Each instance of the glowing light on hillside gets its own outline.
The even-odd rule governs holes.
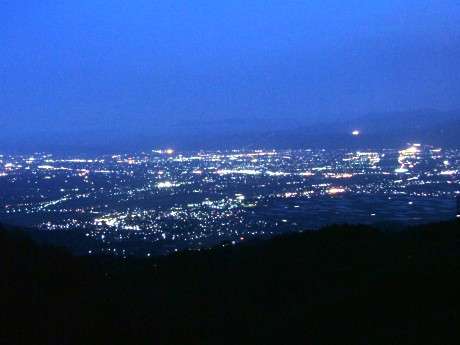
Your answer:
[[[257,170],[251,169],[221,169],[217,171],[217,174],[222,175],[236,174],[247,175],[257,175],[261,174],[261,172]]]
[[[362,133],[358,130],[353,130],[352,133],[353,136],[358,136]]]
[[[242,194],[235,194],[235,196],[238,201],[242,201],[245,200],[245,196]]]
[[[53,170],[57,169],[53,166],[47,165],[42,165],[38,166],[38,169],[47,170]]]
[[[169,148],[168,149],[162,150],[153,150],[151,151],[159,154],[166,154],[170,155],[174,153],[175,151],[173,149]]]
[[[268,171],[265,173],[269,176],[287,176],[290,174],[285,172],[279,171]]]
[[[327,193],[331,195],[333,195],[340,194],[345,192],[345,189],[343,188],[339,188],[333,187],[335,188],[331,188],[327,190]]]
[[[407,173],[408,171],[408,169],[403,167],[401,167],[396,169],[395,168],[395,173]]]
[[[444,171],[440,172],[440,175],[446,175],[450,176],[452,175],[456,175],[458,171],[456,170],[446,170],[448,171]]]
[[[419,152],[420,151],[418,147],[419,146],[414,145],[404,150],[399,151],[400,154],[403,155],[408,156],[413,155]]]
[[[168,181],[163,181],[165,182],[160,182],[156,185],[158,189],[159,188],[170,188],[174,186],[174,184],[172,182]]]

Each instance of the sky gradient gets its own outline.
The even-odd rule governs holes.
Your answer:
[[[3,130],[0,145],[13,147],[20,141],[33,145],[56,141],[73,145],[77,138],[95,143],[103,137],[108,143],[121,136],[152,135],[184,135],[195,130],[216,131],[223,123],[235,128],[245,124],[249,129],[265,120],[268,126],[307,124],[323,118],[336,119],[370,113],[431,108],[449,110],[460,108],[460,5],[457,1],[344,1],[334,0],[292,1],[96,1],[59,2],[58,1],[0,1],[0,39],[2,50],[0,57],[0,126]]]

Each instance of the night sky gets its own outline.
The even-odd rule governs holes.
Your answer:
[[[84,142],[86,146],[114,145],[120,140],[147,138],[144,144],[160,143],[149,139],[179,136],[200,132],[218,132],[223,124],[236,130],[258,128],[262,122],[267,128],[311,123],[319,119],[339,119],[371,113],[425,109],[451,110],[460,108],[460,6],[459,0],[433,1],[415,0],[357,1],[329,0],[297,1],[115,1],[21,1],[0,1],[0,144],[5,148],[45,148],[51,146],[73,147]]]

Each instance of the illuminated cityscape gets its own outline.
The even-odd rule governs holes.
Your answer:
[[[107,1],[1,1],[0,110],[0,302],[2,316],[0,344],[47,344],[264,345],[277,344],[351,345],[390,344],[445,345],[460,344],[460,32],[460,1]]]
[[[319,150],[183,152],[175,152],[171,149],[140,153],[80,158],[66,158],[40,153],[24,156],[0,155],[0,220],[8,223],[34,227],[44,231],[70,231],[80,233],[98,245],[87,249],[89,253],[100,251],[116,254],[135,253],[145,255],[175,251],[187,248],[197,249],[218,244],[233,244],[253,238],[267,237],[285,232],[313,229],[332,223],[360,223],[383,224],[387,222],[415,223],[449,219],[455,215],[455,198],[460,190],[460,151],[441,149],[412,143],[404,149],[372,151]]]

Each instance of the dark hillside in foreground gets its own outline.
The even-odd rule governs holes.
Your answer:
[[[459,343],[460,307],[460,222],[451,222],[416,227],[402,232],[382,232],[366,226],[339,226],[326,228],[321,231],[286,236],[250,245],[197,252],[185,252],[173,256],[148,259],[122,259],[106,257],[75,257],[59,249],[37,245],[20,232],[0,230],[1,291],[2,321],[0,343],[13,344],[108,344],[112,343],[147,344],[293,344],[455,344]]]

